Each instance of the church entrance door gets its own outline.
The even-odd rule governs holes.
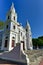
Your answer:
[[[12,47],[14,47],[15,40],[12,40]]]

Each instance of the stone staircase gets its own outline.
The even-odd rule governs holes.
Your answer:
[[[30,61],[30,65],[38,65],[43,57],[43,50],[29,50],[24,52],[28,55]]]
[[[6,51],[2,53],[1,52],[0,58],[2,59],[11,61],[16,62],[24,63],[24,65],[29,65],[29,59],[26,53],[22,50],[21,51],[21,47],[20,44],[17,44],[15,48],[14,46],[14,49],[10,51]]]

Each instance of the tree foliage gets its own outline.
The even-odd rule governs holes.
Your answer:
[[[4,22],[2,21],[0,21],[0,29],[3,29],[4,27]]]
[[[43,47],[43,36],[40,37],[32,39],[33,45],[34,46],[37,48],[38,45],[39,48]]]

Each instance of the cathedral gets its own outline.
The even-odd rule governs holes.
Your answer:
[[[0,50],[9,51],[11,51],[14,47],[15,49],[16,45],[20,44],[18,43],[22,44],[21,47],[21,49],[26,50],[32,50],[33,48],[32,41],[32,37],[31,28],[29,23],[28,20],[27,20],[25,28],[17,21],[17,14],[15,10],[14,4],[12,3],[11,7],[7,14],[6,19],[5,25],[3,30],[0,30]]]

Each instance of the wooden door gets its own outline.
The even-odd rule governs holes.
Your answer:
[[[14,45],[15,41],[13,39],[12,41],[12,47],[14,47]]]

